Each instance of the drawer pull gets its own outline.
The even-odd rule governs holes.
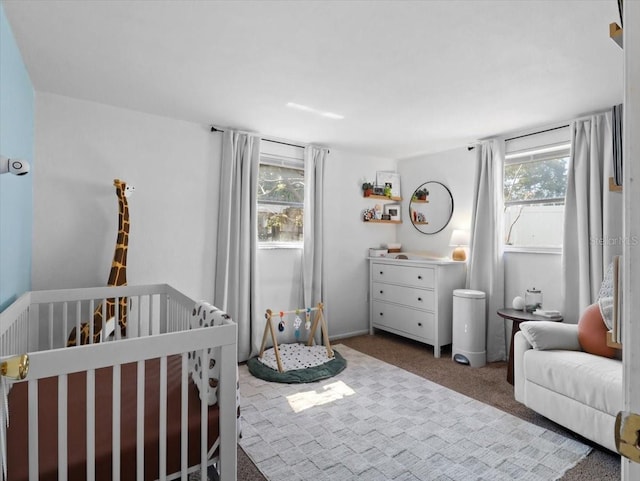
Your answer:
[[[418,297],[418,301],[421,302],[422,302],[422,298],[420,297]]]
[[[380,312],[380,316],[383,316],[383,314],[384,313]]]
[[[421,327],[422,327],[422,323],[420,322],[418,322],[418,326]]]
[[[383,275],[383,271],[380,271],[380,275]]]
[[[420,275],[418,275],[418,279],[421,280],[422,280],[422,276]]]
[[[379,294],[383,294],[383,290],[378,291],[381,293]]]

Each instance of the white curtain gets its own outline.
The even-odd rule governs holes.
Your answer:
[[[304,225],[303,276],[303,298],[304,306],[311,307],[324,300],[323,271],[323,224],[324,216],[323,212],[324,196],[324,165],[328,153],[328,149],[311,146],[307,146],[304,153],[305,176]]]
[[[257,236],[256,203],[260,145],[260,137],[226,130],[223,135],[222,158],[220,181],[220,193],[214,303],[218,307],[226,311],[238,325],[238,360],[243,361],[257,354],[262,333],[256,332],[252,329],[253,309],[255,303],[257,266],[256,257]]]
[[[591,116],[572,123],[572,145],[565,204],[563,242],[562,283],[564,291],[564,317],[567,322],[577,323],[582,312],[586,307],[596,301],[604,273],[613,256],[622,253],[622,194],[608,191],[609,177],[613,175],[613,145],[611,112]]]
[[[480,144],[477,148],[477,159],[471,231],[470,254],[467,275],[467,288],[484,292],[486,296],[486,319],[487,327],[486,340],[487,362],[506,360],[506,348],[504,320],[495,313],[504,306],[503,227],[503,185],[504,141],[492,140]]]

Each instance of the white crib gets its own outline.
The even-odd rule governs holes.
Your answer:
[[[10,425],[7,431],[8,475],[10,481],[56,479],[116,480],[187,479],[190,472],[199,471],[202,481],[207,480],[207,467],[212,465],[222,481],[236,481],[236,457],[237,435],[236,412],[237,326],[229,319],[220,326],[190,329],[190,321],[195,305],[194,301],[168,285],[150,285],[27,292],[0,314],[0,360],[5,361],[17,355],[28,353],[29,371],[24,381],[11,382],[8,403]],[[94,309],[112,299],[124,298],[128,298],[127,331],[124,339],[117,328],[111,341],[66,348],[68,334],[75,327],[77,333],[83,322],[92,321]],[[220,367],[217,405],[210,407],[205,396],[200,399],[189,372],[189,353],[197,352],[208,366],[215,347],[221,347],[216,361]]]

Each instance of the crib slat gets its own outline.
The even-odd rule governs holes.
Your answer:
[[[145,454],[144,449],[144,422],[139,421],[144,419],[145,393],[144,389],[145,385],[145,361],[137,361],[137,421],[136,444],[136,461],[137,481],[144,481],[144,458]]]
[[[120,312],[120,297],[115,297],[114,300],[114,339],[116,340],[120,340],[121,338],[121,334],[119,326]]]
[[[181,481],[187,481],[188,455],[188,427],[187,423],[188,409],[188,364],[187,353],[182,353],[182,360],[181,383]]]
[[[207,467],[207,436],[208,406],[207,395],[204,394],[200,396],[201,398],[201,423],[200,427],[201,433],[201,464],[200,468],[201,472],[201,479],[207,479],[206,469]],[[202,365],[201,388],[200,393],[206,393],[208,385],[208,368],[209,364],[208,347],[201,350]]]
[[[68,476],[67,461],[67,410],[68,390],[67,375],[62,375],[58,377],[58,436],[58,477],[59,481],[66,481]]]
[[[80,335],[81,313],[81,301],[76,301],[76,314],[75,318],[76,338],[76,346],[80,346]]]
[[[28,383],[28,399],[30,400],[28,408],[28,414],[29,438],[28,442],[29,450],[29,481],[38,481],[39,464],[38,457],[39,442],[38,435],[38,380],[30,380]]]
[[[53,326],[54,328],[54,304],[49,302],[48,309],[48,349],[54,349],[54,343],[53,339],[54,331]]]
[[[62,346],[66,346],[66,338],[63,336],[66,336],[69,331],[68,330],[68,303],[63,301],[62,306],[62,334],[63,332]]]
[[[121,392],[121,368],[120,364],[113,365],[113,380],[112,387],[113,391],[112,404],[112,411],[113,415],[112,426],[112,481],[120,481],[120,426]]]
[[[159,411],[159,479],[162,481],[166,480],[166,466],[167,448],[166,444],[167,424],[167,357],[163,355],[160,359],[160,373],[159,400],[160,402]]]
[[[86,476],[88,481],[95,481],[95,403],[89,401],[95,399],[95,370],[88,370],[86,376],[86,422],[87,430],[86,434],[87,448],[87,463],[86,467],[87,471]]]

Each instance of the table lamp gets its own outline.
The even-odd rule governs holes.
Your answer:
[[[450,242],[449,246],[455,247],[452,253],[452,259],[455,261],[466,261],[466,254],[465,247],[469,245],[469,232],[465,230],[454,229],[451,236]]]

